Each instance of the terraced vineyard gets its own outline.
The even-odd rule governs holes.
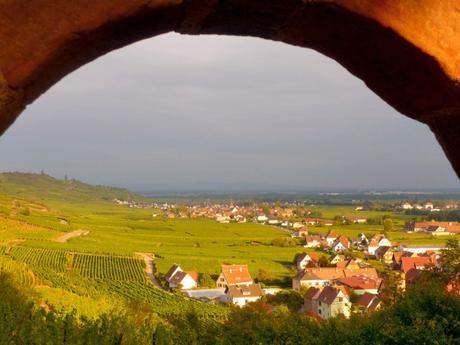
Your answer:
[[[32,271],[30,271],[26,265],[18,262],[9,258],[4,256],[0,256],[0,272],[9,273],[13,275],[18,279],[23,282],[31,286],[35,283],[35,277]]]
[[[75,254],[73,261],[73,267],[78,270],[81,275],[88,278],[99,279],[106,279],[118,281],[133,281],[142,283],[146,281],[146,275],[144,269],[144,261],[132,257],[112,256],[85,254]]]
[[[220,305],[212,305],[192,300],[185,299],[176,295],[167,293],[157,288],[150,284],[144,284],[137,282],[125,282],[105,280],[99,280],[98,284],[109,292],[123,297],[130,300],[143,303],[151,307],[154,312],[160,315],[170,315],[179,314],[193,310],[201,317],[205,318],[220,319],[224,318],[227,314],[228,309]]]
[[[57,272],[62,272],[65,270],[67,261],[66,256],[66,252],[58,250],[54,250],[37,248],[30,248],[18,246],[13,248],[10,254],[16,260],[27,264],[32,266],[41,267],[51,268]]]

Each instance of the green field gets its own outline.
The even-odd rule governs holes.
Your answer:
[[[225,308],[186,300],[180,296],[169,294],[153,286],[145,274],[145,263],[135,256],[136,252],[151,253],[155,255],[154,262],[158,275],[164,274],[173,263],[179,263],[183,269],[218,275],[222,263],[248,263],[251,274],[256,277],[260,268],[270,273],[274,285],[288,286],[293,273],[291,264],[295,254],[305,250],[301,246],[289,247],[278,247],[271,244],[273,239],[290,236],[287,232],[275,227],[251,223],[237,224],[221,224],[209,219],[169,219],[151,216],[159,210],[131,208],[117,205],[111,200],[117,196],[146,201],[141,197],[123,190],[105,187],[95,187],[74,181],[57,181],[45,175],[7,174],[0,177],[0,267],[9,268],[17,264],[22,276],[33,284],[41,297],[47,304],[66,309],[76,308],[80,312],[93,317],[98,315],[97,310],[106,311],[113,307],[119,307],[133,302],[145,304],[159,315],[183,311],[189,308],[199,309],[203,317],[222,317],[226,313]],[[402,230],[406,221],[410,219],[406,216],[384,212],[371,212],[355,211],[353,206],[323,206],[315,208],[326,218],[332,219],[338,215],[364,215],[368,217],[391,216],[395,224],[395,230],[388,233],[389,239],[401,243],[441,243],[446,240],[420,234],[406,234]],[[352,237],[361,232],[371,235],[382,231],[384,226],[352,224],[328,227],[309,227],[312,232],[325,233],[331,230],[337,233]],[[76,230],[89,230],[89,235],[72,238],[66,243],[56,242],[57,238],[68,232]]]

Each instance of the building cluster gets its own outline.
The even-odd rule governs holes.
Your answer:
[[[383,234],[378,234],[369,239],[363,234],[359,234],[357,238],[351,239],[330,232],[326,235],[305,235],[306,247],[312,247],[314,243],[323,250],[334,253],[327,262],[322,261],[320,253],[305,253],[297,257],[296,262],[297,275],[292,279],[292,288],[299,291],[307,289],[304,298],[304,311],[309,314],[324,319],[340,315],[349,317],[352,312],[368,312],[380,308],[382,296],[382,291],[385,285],[385,277],[380,276],[376,270],[365,261],[352,256],[350,249],[362,251],[367,258],[380,261],[400,276],[400,288],[404,289],[408,286],[416,283],[424,269],[438,266],[440,253],[444,246],[432,245],[423,246],[409,245],[400,246],[392,243]]]
[[[397,206],[395,210],[400,210],[407,211],[414,210],[423,211],[436,212],[454,210],[459,208],[459,205],[455,202],[450,202],[443,204],[434,204],[433,202],[427,201],[428,202],[421,203],[413,202],[415,203],[408,202],[404,202]]]
[[[434,236],[446,236],[460,234],[460,223],[456,222],[446,222],[428,221],[418,222],[414,221],[409,223],[406,227],[406,231],[410,233],[425,233],[430,234]]]

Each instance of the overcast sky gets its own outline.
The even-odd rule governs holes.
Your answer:
[[[428,127],[400,115],[336,62],[313,51],[259,39],[209,36],[195,37],[169,34],[140,42],[109,54],[79,69],[56,85],[26,110],[20,118],[0,140],[0,171],[44,171],[58,177],[66,175],[92,183],[124,186],[139,190],[293,190],[371,188],[458,188],[460,183]]]

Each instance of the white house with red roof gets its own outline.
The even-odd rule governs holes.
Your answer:
[[[384,235],[381,234],[373,236],[369,242],[367,250],[370,256],[371,255],[375,255],[378,248],[383,246],[392,247],[392,244]]]
[[[167,281],[170,288],[180,288],[184,290],[193,289],[198,286],[198,273],[193,271],[186,272],[182,270],[180,266],[176,264],[174,264],[167,273],[165,277],[166,281]]]
[[[350,242],[347,238],[343,236],[339,236],[331,246],[332,251],[337,252],[345,251],[349,249],[350,249]]]
[[[327,286],[323,288],[317,288],[313,287],[308,290],[304,297],[304,311],[309,314],[326,320],[337,316],[342,315],[347,318],[349,318],[351,313],[351,305],[350,296],[347,290],[342,287],[335,287]]]
[[[336,240],[339,236],[336,234],[332,232],[329,232],[327,236],[326,237],[326,241],[328,245],[328,246],[332,246],[332,245]]]
[[[231,303],[240,307],[244,306],[248,303],[257,301],[263,296],[263,292],[259,284],[249,284],[245,285],[229,285],[226,292],[227,300]]]

